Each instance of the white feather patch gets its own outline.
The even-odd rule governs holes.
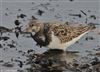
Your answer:
[[[52,33],[52,37],[51,35],[52,40],[48,46],[46,46],[52,49],[61,49],[65,51],[66,49],[77,41],[83,36],[87,33],[90,31],[88,31],[84,33],[75,38],[70,41],[65,43],[61,43],[60,39],[56,36],[55,37],[53,31]]]

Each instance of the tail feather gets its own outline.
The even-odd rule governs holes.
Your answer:
[[[91,30],[96,28],[95,24],[91,23],[88,24],[88,25],[90,29]]]

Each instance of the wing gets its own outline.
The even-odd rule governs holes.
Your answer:
[[[61,41],[61,43],[67,42],[70,41],[75,38],[86,32],[90,30],[91,28],[89,25],[85,26],[81,26],[83,25],[76,27],[72,26],[63,24],[62,25],[60,24],[58,25],[53,25],[52,28],[51,28],[54,33],[54,35],[58,37]]]

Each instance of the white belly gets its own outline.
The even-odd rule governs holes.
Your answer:
[[[61,43],[57,36],[54,36],[54,34],[52,34],[52,40],[48,46],[46,46],[52,49],[61,49],[65,51],[66,49],[77,41],[83,36],[87,33],[90,31],[88,31],[75,38],[70,41],[65,43]]]

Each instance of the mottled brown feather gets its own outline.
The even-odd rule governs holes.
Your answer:
[[[52,30],[53,31],[55,36],[56,36],[60,39],[61,43],[64,43],[70,41],[75,38],[87,31],[91,29],[91,27],[92,26],[88,25],[83,26],[81,25],[77,27],[64,24],[57,23],[59,24],[56,23],[52,24],[51,24],[51,23],[47,26],[49,26],[49,30],[48,32],[49,36]]]

